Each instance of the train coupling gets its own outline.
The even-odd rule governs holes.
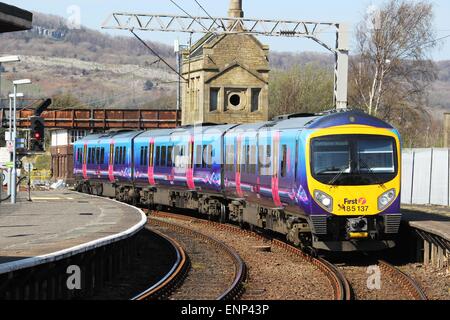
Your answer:
[[[363,217],[358,217],[356,218],[348,218],[347,221],[347,235],[349,239],[365,239],[369,237],[368,227],[368,223],[367,218]]]

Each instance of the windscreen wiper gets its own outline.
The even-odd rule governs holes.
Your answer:
[[[328,183],[330,185],[335,185],[335,182],[345,173],[348,168],[344,168],[338,172]],[[349,167],[351,171],[351,167],[353,160],[349,160]]]
[[[359,162],[361,163],[367,168],[369,173],[375,177],[376,183],[383,187],[384,187],[385,184],[383,183],[381,179],[373,170],[367,163],[367,162],[360,158],[359,157]]]

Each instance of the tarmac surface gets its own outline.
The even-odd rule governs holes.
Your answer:
[[[142,215],[140,211],[124,204],[104,198],[95,197],[65,190],[59,191],[32,192],[32,202],[28,202],[25,193],[20,193],[17,205],[12,205],[7,201],[0,203],[0,264],[53,253],[124,232],[142,222]]]

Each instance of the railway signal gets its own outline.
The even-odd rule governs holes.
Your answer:
[[[29,150],[33,152],[44,152],[45,150],[45,137],[44,133],[45,129],[44,119],[41,117],[34,116],[30,118],[31,125],[30,128],[30,137]]]

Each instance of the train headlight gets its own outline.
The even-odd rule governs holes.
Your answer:
[[[332,197],[321,191],[316,190],[315,192],[314,190],[314,197],[321,207],[330,211],[332,211],[333,207],[333,202]]]
[[[395,199],[396,193],[395,189],[392,189],[382,194],[378,199],[378,210],[381,211],[387,208]]]

